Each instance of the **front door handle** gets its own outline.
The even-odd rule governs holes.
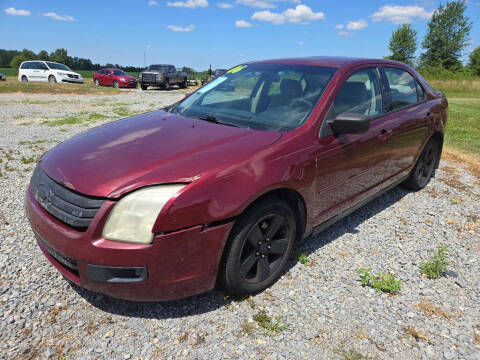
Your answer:
[[[377,136],[381,142],[385,142],[393,133],[393,131],[392,130],[388,130],[382,129],[380,134]]]

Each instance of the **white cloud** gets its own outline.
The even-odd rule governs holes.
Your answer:
[[[304,46],[305,44],[305,42],[301,41],[300,40],[298,44],[301,46]]]
[[[155,0],[151,0],[148,2],[148,6],[154,6],[159,5],[158,1]]]
[[[339,36],[344,37],[351,37],[352,35],[352,33],[348,31],[340,31],[336,34]]]
[[[169,1],[167,2],[167,6],[177,7],[188,8],[194,9],[198,7],[208,7],[209,5],[208,0],[186,0],[184,1],[175,1],[171,2]]]
[[[428,11],[423,7],[416,5],[399,6],[397,5],[384,5],[376,12],[372,16],[373,21],[377,22],[384,20],[392,22],[394,24],[398,24],[411,23],[413,20],[413,18],[426,19],[430,19],[433,14],[433,11]]]
[[[261,11],[255,12],[250,19],[270,22],[274,24],[294,23],[299,24],[305,24],[311,21],[322,20],[326,18],[322,12],[318,12],[314,13],[311,8],[305,5],[299,5],[294,9],[288,9],[280,13],[274,13],[268,10]]]
[[[275,2],[284,2],[288,1],[294,3],[301,3],[301,0],[236,0],[236,3],[239,4],[255,8],[264,9],[274,8],[276,7]]]
[[[234,7],[234,5],[229,3],[221,2],[222,3],[217,3],[217,6],[223,9],[229,9]]]
[[[336,26],[335,24],[335,29],[343,29],[344,27],[344,25],[342,24],[337,24]]]
[[[71,16],[67,15],[60,15],[54,12],[50,12],[46,13],[40,14],[42,16],[48,17],[54,20],[61,21],[65,21],[70,22],[75,21],[75,18]]]
[[[366,28],[368,25],[367,21],[363,20],[365,19],[360,19],[362,20],[350,21],[346,26],[346,28],[349,30],[360,30]]]
[[[31,12],[27,10],[18,9],[12,8],[14,7],[10,7],[5,9],[5,13],[10,15],[19,16],[30,16],[31,14]]]
[[[174,32],[190,32],[194,30],[195,29],[195,25],[189,25],[184,27],[180,26],[172,25],[168,25],[167,28]]]
[[[235,22],[235,26],[238,27],[251,27],[252,25],[252,24],[244,20],[238,20]]]

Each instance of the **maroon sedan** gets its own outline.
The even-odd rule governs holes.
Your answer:
[[[425,188],[438,166],[443,143],[447,103],[442,93],[436,91],[409,66],[395,61],[316,57],[297,59],[285,59],[246,63],[231,69],[178,103],[161,110],[138,115],[95,128],[62,143],[44,154],[33,175],[26,196],[26,212],[40,248],[51,263],[66,277],[80,286],[119,298],[143,300],[170,300],[208,291],[219,281],[227,290],[240,295],[253,294],[270,286],[281,276],[295,241],[320,231],[394,186],[401,184],[413,190]]]
[[[93,80],[95,85],[112,86],[116,88],[137,88],[137,79],[130,75],[119,69],[100,69],[93,74]]]

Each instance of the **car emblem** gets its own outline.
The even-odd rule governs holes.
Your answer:
[[[39,184],[37,191],[37,200],[44,206],[51,203],[51,198],[52,200],[53,193],[49,187],[45,184]]]

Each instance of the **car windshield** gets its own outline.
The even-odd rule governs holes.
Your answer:
[[[282,64],[252,64],[237,66],[196,91],[182,102],[173,111],[184,116],[201,118],[230,124],[235,126],[262,130],[281,131],[287,131],[297,128],[306,121],[336,69],[331,67]]]
[[[46,62],[46,63],[50,69],[61,70],[68,71],[72,71],[69,67],[63,64],[56,63],[52,62]]]
[[[163,72],[167,71],[167,67],[166,66],[158,65],[151,65],[145,70],[150,71],[154,71]]]
[[[120,70],[113,70],[113,75],[122,76],[127,76],[127,75],[124,71]]]

